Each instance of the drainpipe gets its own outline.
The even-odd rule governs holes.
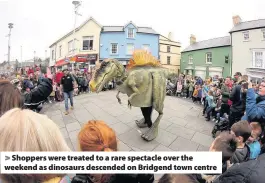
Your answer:
[[[232,68],[233,56],[233,51],[232,38],[232,33],[230,32],[231,46],[231,53],[230,66],[230,74],[232,77],[232,70],[233,72]],[[228,59],[228,61],[229,61],[229,60]]]

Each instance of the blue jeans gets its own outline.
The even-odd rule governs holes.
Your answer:
[[[68,104],[68,98],[70,98],[70,103],[73,108],[73,91],[69,91],[71,92],[62,92],[64,93],[65,107],[66,111],[70,110],[69,109]]]

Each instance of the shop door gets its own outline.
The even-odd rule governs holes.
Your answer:
[[[201,77],[203,80],[206,78],[206,71],[196,70],[195,72],[195,76]]]

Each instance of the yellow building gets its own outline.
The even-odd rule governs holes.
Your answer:
[[[72,29],[70,32],[59,39],[53,43],[50,47],[50,66],[54,66],[59,68],[64,65],[68,65],[70,68],[73,62],[75,67],[76,68],[88,68],[90,71],[94,67],[96,63],[99,59],[100,38],[100,34],[102,26],[98,23],[91,17],[78,27],[76,29],[75,34]],[[73,41],[74,39],[75,37],[75,41]]]
[[[172,35],[170,32],[168,37],[167,37],[160,35],[159,42],[159,55],[160,61],[163,67],[174,69],[179,73],[180,71],[180,57],[181,59],[180,50],[181,44],[172,40]]]

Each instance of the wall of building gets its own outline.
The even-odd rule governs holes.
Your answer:
[[[265,41],[262,36],[263,36],[262,33],[261,29],[255,29],[253,30],[249,30],[249,41],[244,41],[244,37],[243,33],[244,31],[232,33],[232,48],[233,56],[232,69],[232,73],[239,72],[243,74],[245,74],[247,68],[251,68],[252,67],[253,57],[253,49],[261,49],[265,51]]]
[[[143,47],[143,45],[149,44],[150,45],[149,50],[152,54],[154,56],[158,59],[159,46],[158,48],[159,42],[159,35],[142,33],[135,33],[135,37],[133,38],[127,38],[127,32],[128,28],[136,28],[132,25],[134,24],[130,24],[126,27],[124,32],[103,32],[101,33],[100,42],[100,59],[113,58],[122,58],[127,59],[131,58],[131,54],[127,54],[127,44],[134,44],[134,48],[135,50],[144,48]],[[118,53],[116,54],[111,54],[111,44],[113,43],[118,43]]]
[[[180,51],[180,43],[172,41],[168,39],[163,36],[160,36],[159,41],[159,55],[160,61],[163,66],[164,67],[176,70],[178,71],[180,68],[180,60],[181,56]],[[170,58],[170,64],[167,63],[167,59],[168,55]],[[170,46],[170,52],[168,52],[167,47]]]
[[[201,68],[206,68],[206,74],[207,78],[209,76],[209,72],[215,68],[223,68],[223,70],[222,77],[231,76],[231,71],[230,73],[231,67],[231,48],[232,47],[229,46],[225,47],[211,48],[209,49],[199,50],[187,52],[182,52],[181,55],[181,72],[185,73],[183,72],[186,70],[184,69],[189,67],[194,69],[192,74],[195,75],[196,68],[203,70],[205,70]],[[212,64],[206,64],[206,53],[208,53],[211,52],[212,54]],[[193,64],[189,64],[189,55],[192,55],[193,59]],[[228,63],[225,63],[225,56],[229,56],[228,59]]]
[[[92,20],[90,20],[79,30],[73,36],[72,34],[60,41],[55,45],[50,48],[50,58],[52,58],[52,51],[53,49],[55,52],[55,57],[52,61],[52,59],[51,60],[53,64],[54,62],[65,58],[66,57],[70,57],[74,55],[72,53],[68,51],[68,42],[72,41],[74,37],[76,38],[75,45],[75,50],[76,48],[75,54],[99,54],[99,49],[100,45],[99,44],[101,27],[94,21]],[[93,41],[93,50],[83,50],[83,37],[86,36],[93,36],[94,40]],[[60,55],[60,46],[62,46],[61,53]]]

